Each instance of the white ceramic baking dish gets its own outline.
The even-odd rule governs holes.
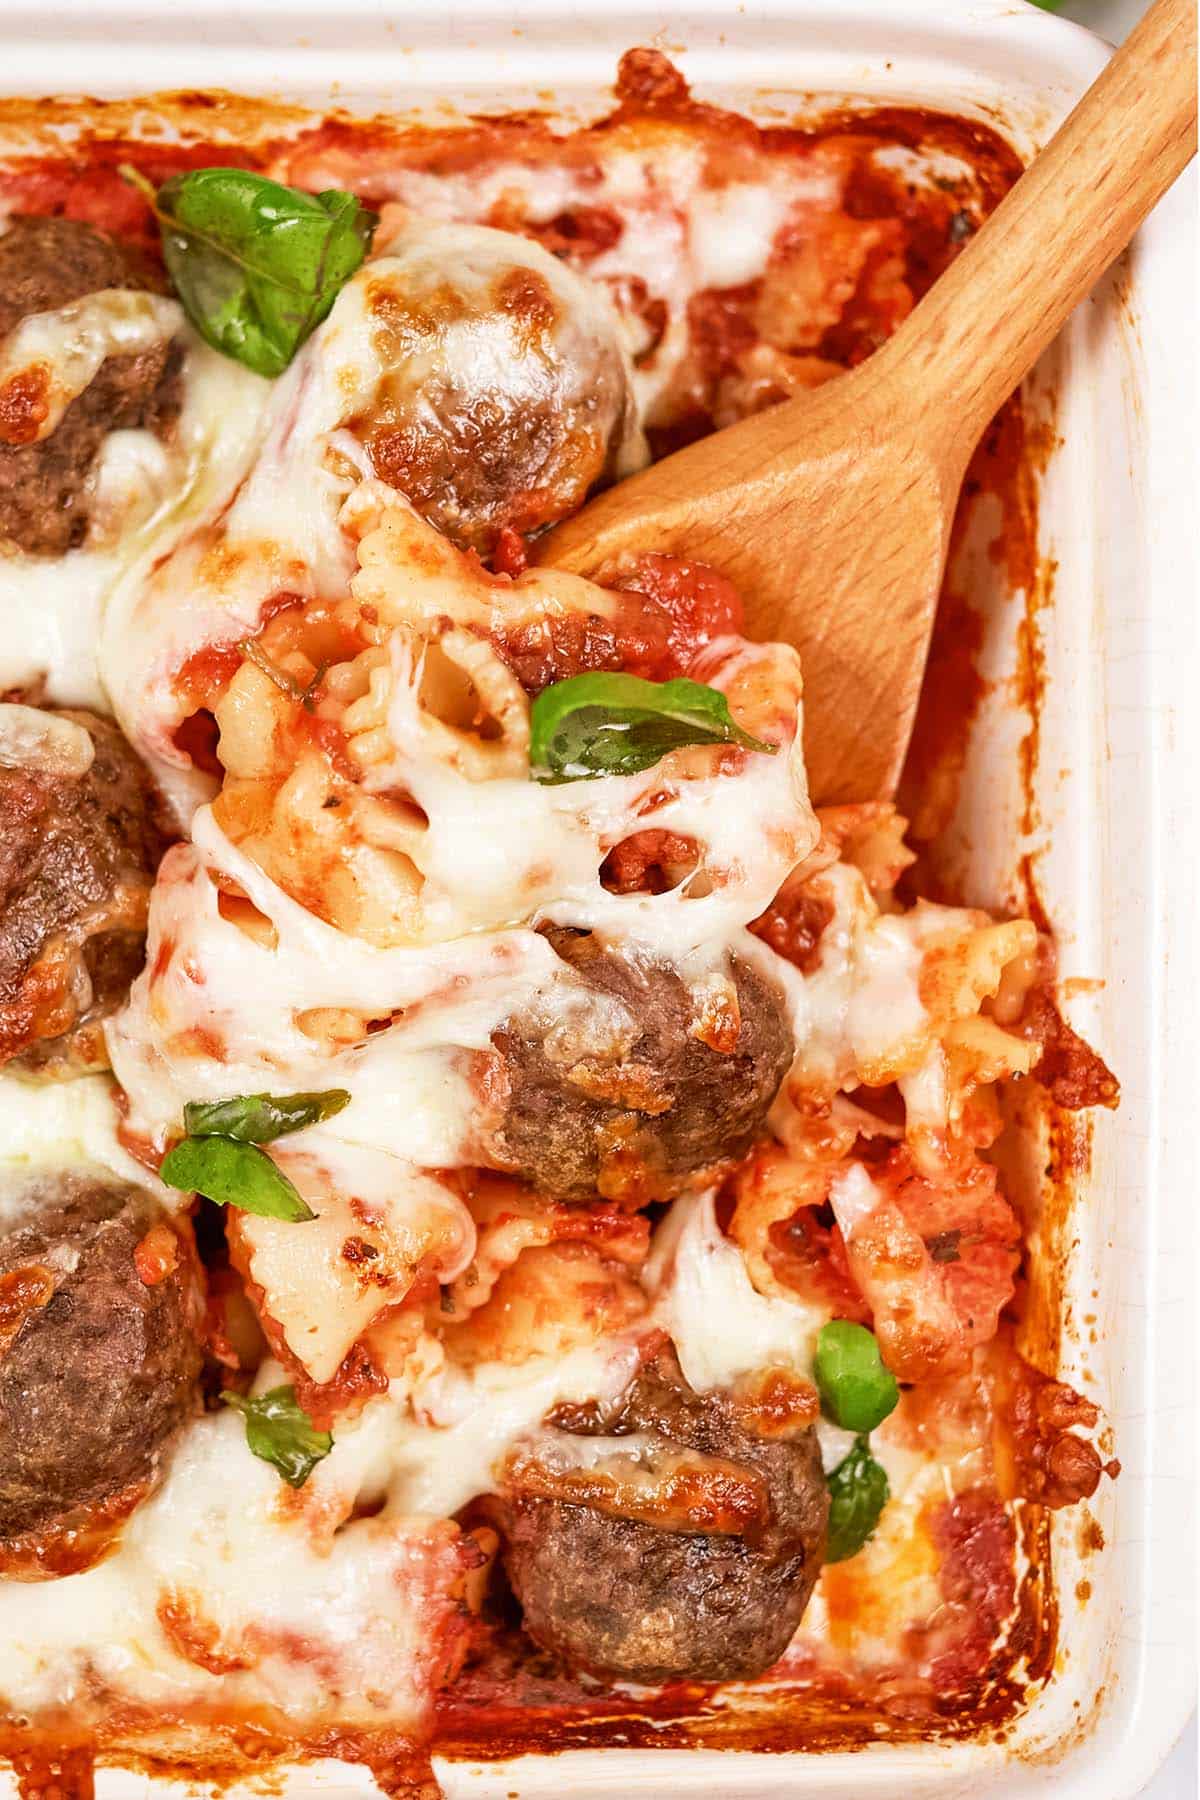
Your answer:
[[[1032,383],[1034,404],[1052,403],[1059,442],[1042,484],[1041,551],[1056,563],[1052,604],[1038,613],[985,578],[975,596],[987,614],[987,672],[1001,677],[1015,666],[1021,632],[1039,632],[1045,656],[1034,842],[1022,838],[1016,764],[1027,721],[1001,681],[977,719],[951,848],[976,899],[1001,904],[1016,891],[1020,855],[1035,852],[1039,890],[1059,936],[1063,977],[1100,981],[1067,999],[1072,1021],[1108,1053],[1124,1085],[1121,1112],[1095,1122],[1090,1173],[1066,1235],[1064,1375],[1106,1407],[1124,1471],[1091,1508],[1109,1548],[1085,1557],[1078,1513],[1056,1519],[1053,1557],[1061,1617],[1057,1670],[1045,1690],[999,1741],[913,1746],[808,1756],[608,1748],[493,1765],[437,1764],[448,1796],[733,1796],[1005,1795],[1121,1800],[1138,1792],[1166,1752],[1193,1702],[1191,1196],[1183,1154],[1197,1044],[1187,928],[1196,911],[1189,747],[1197,708],[1181,704],[1196,641],[1187,523],[1192,505],[1182,412],[1195,312],[1189,248],[1193,196],[1184,184],[1159,208],[1132,253],[1077,316]],[[51,33],[45,8],[0,2],[0,92],[113,96],[206,85],[361,111],[410,111],[450,103],[469,111],[552,102],[571,117],[603,110],[618,53],[633,43],[657,43],[677,57],[702,97],[767,117],[850,101],[918,103],[987,119],[1029,155],[1100,69],[1108,49],[1088,34],[1016,0],[695,0],[684,13],[660,14],[638,5],[569,8],[560,0],[477,0],[469,6],[354,0],[246,0],[241,4],[56,0]],[[294,1771],[288,1794],[346,1796],[374,1790],[363,1772],[324,1763]],[[182,1789],[110,1769],[97,1777],[100,1800],[136,1800]]]

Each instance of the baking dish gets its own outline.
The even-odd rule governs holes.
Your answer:
[[[1059,935],[1064,977],[1106,982],[1074,998],[1073,1022],[1115,1050],[1126,1092],[1121,1114],[1096,1126],[1090,1174],[1064,1240],[1045,1244],[1046,1257],[1066,1255],[1064,1373],[1109,1410],[1126,1473],[1094,1512],[1111,1551],[1090,1556],[1075,1518],[1056,1531],[1056,1573],[1062,1613],[1057,1676],[1001,1744],[940,1746],[796,1760],[609,1748],[512,1766],[440,1767],[448,1793],[872,1792],[903,1778],[919,1793],[952,1793],[988,1780],[999,1791],[1134,1792],[1181,1720],[1189,1691],[1181,1555],[1186,1544],[1181,1397],[1160,1371],[1186,1349],[1182,1295],[1173,1301],[1168,1282],[1187,1266],[1157,1252],[1182,1240],[1182,1188],[1160,1151],[1160,1118],[1171,1117],[1170,1070],[1184,1066],[1184,1046],[1165,1041],[1161,984],[1168,950],[1167,680],[1173,663],[1161,646],[1179,570],[1172,561],[1170,479],[1180,480],[1169,438],[1173,343],[1183,337],[1169,209],[1152,223],[1135,258],[1088,307],[1033,384],[1063,443],[1046,472],[1042,553],[1057,564],[1051,609],[1041,586],[1022,601],[979,573],[973,592],[987,616],[986,671],[1002,679],[977,719],[958,818],[944,847],[973,899],[1001,903],[1016,892],[1022,856],[1036,853],[1038,890]],[[368,7],[330,21],[265,4],[251,20],[211,8],[197,48],[195,16],[152,25],[130,8],[99,13],[83,5],[60,9],[72,42],[48,61],[37,16],[8,11],[5,89],[18,94],[68,89],[105,95],[214,84],[321,105],[332,96],[351,109],[518,106],[546,96],[572,114],[599,109],[619,50],[639,40],[676,47],[674,25],[637,12],[606,20],[602,31],[545,9],[390,20]],[[702,94],[758,114],[795,111],[802,93],[818,108],[843,100],[914,100],[992,118],[1027,154],[1101,65],[1095,40],[1022,7],[971,4],[945,19],[937,6],[881,4],[837,11],[837,45],[830,45],[830,9],[770,6],[735,19],[706,7],[681,28],[684,68]],[[1022,841],[1020,767],[1029,725],[1003,689],[1019,658],[1045,655],[1032,842]],[[360,1792],[357,1776],[309,1767],[297,1772],[292,1792]],[[144,1778],[108,1771],[98,1789],[125,1800]]]

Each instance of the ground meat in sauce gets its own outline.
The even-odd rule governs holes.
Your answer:
[[[540,1191],[575,1202],[603,1197],[638,1202],[676,1192],[706,1168],[741,1157],[764,1128],[766,1115],[793,1056],[793,1041],[780,992],[745,962],[729,958],[726,1014],[714,1025],[673,966],[637,961],[604,947],[597,936],[554,927],[545,931],[557,953],[579,976],[578,1003],[549,1023],[533,1012],[515,1017],[496,1033],[487,1086],[495,1121],[486,1140],[489,1161],[518,1173]]]
[[[730,581],[706,565],[666,554],[650,553],[627,559],[602,572],[604,582],[615,591],[612,607],[603,614],[566,611],[559,617],[541,617],[509,629],[496,644],[528,695],[534,696],[552,683],[595,670],[617,671],[660,682],[685,675],[698,655],[720,636],[743,633],[744,617],[740,597]],[[512,544],[505,539],[500,548],[506,557],[512,557]]]
[[[142,1190],[107,1178],[74,1172],[34,1177],[4,1196],[4,1226],[0,1233],[0,1573],[30,1580],[72,1572],[100,1555],[113,1529],[156,1484],[172,1436],[194,1409],[201,1356],[196,1330],[202,1314],[196,1263],[182,1240],[175,1255],[139,1259],[139,1249],[153,1228],[168,1232],[160,1206]]]
[[[1045,989],[1038,986],[1031,991],[1026,1001],[1022,1023],[1024,1033],[1041,1043],[1042,1054],[1033,1072],[1057,1104],[1068,1110],[1079,1110],[1099,1105],[1112,1108],[1118,1104],[1120,1089],[1117,1080],[1099,1055],[1070,1027]]]
[[[761,1479],[767,1502],[767,1520],[753,1531],[699,1534],[522,1492],[518,1480],[502,1497],[501,1521],[507,1570],[531,1637],[574,1669],[650,1684],[674,1680],[720,1681],[755,1677],[779,1658],[799,1624],[823,1562],[828,1496],[815,1432],[810,1424],[784,1441],[756,1436],[733,1397],[723,1391],[699,1395],[688,1388],[669,1349],[642,1370],[613,1415],[572,1427],[589,1435],[652,1434],[672,1449],[721,1460]]]
[[[833,918],[835,909],[832,900],[826,895],[799,889],[779,896],[748,928],[776,953],[795,965],[805,975],[811,974],[820,964],[822,936]]]
[[[34,766],[0,767],[0,1064],[17,1058],[22,1069],[58,1075],[106,1065],[101,1027],[103,1019],[122,1003],[143,962],[149,892],[167,840],[156,793],[142,764],[113,722],[88,711],[60,709],[63,716],[85,727],[96,749],[93,763],[82,776],[67,776]]]
[[[1094,1494],[1103,1475],[1115,1478],[1121,1466],[1114,1458],[1104,1462],[1096,1445],[1081,1433],[1094,1432],[1100,1421],[1099,1407],[1067,1385],[1051,1379],[1016,1354],[1001,1338],[991,1349],[996,1454],[1006,1491],[1054,1509],[1074,1505]]]
[[[560,618],[541,617],[512,626],[498,640],[498,649],[528,695],[535,696],[549,685],[583,673],[597,671],[621,672],[652,680],[665,680],[683,673],[670,651],[671,622],[661,607],[637,593],[618,600],[612,614],[567,612]]]
[[[29,443],[5,441],[4,407],[0,403],[0,542],[34,556],[59,556],[82,543],[89,525],[87,482],[104,438],[115,429],[148,429],[164,434],[179,413],[181,350],[178,344],[162,343],[135,355],[108,357],[87,389],[72,402],[58,426],[46,439]],[[96,291],[114,287],[167,292],[165,277],[137,251],[73,219],[16,215],[0,239],[0,340],[28,315],[56,309]]]
[[[925,1650],[932,1686],[941,1696],[960,1692],[983,1675],[1015,1598],[1015,1528],[999,1497],[986,1486],[970,1488],[934,1508],[927,1526],[940,1556],[939,1581],[943,1602],[927,1629],[928,1644]]]

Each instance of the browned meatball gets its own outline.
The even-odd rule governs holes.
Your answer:
[[[106,1065],[101,1025],[104,1017],[122,1002],[143,962],[149,893],[166,841],[157,798],[144,767],[112,721],[86,711],[64,709],[54,714],[84,728],[94,747],[94,759],[83,773],[64,773],[51,762],[29,760],[0,768],[0,1064],[18,1057],[23,1068],[58,1075]],[[8,710],[0,707],[0,750]]]
[[[570,1469],[572,1435],[559,1430],[547,1450],[544,1435],[513,1455],[499,1511],[508,1573],[531,1637],[571,1666],[596,1675],[653,1684],[682,1679],[721,1681],[755,1677],[780,1657],[799,1623],[823,1562],[828,1496],[815,1431],[809,1423],[787,1437],[755,1435],[753,1416],[726,1393],[696,1394],[686,1384],[669,1350],[640,1373],[613,1417],[593,1416],[583,1434],[608,1438],[602,1460],[580,1455],[584,1481]],[[599,1503],[579,1504],[553,1495],[594,1492]],[[621,1459],[621,1439],[633,1435],[630,1458]],[[688,1514],[701,1517],[709,1530],[689,1523]]]
[[[88,527],[86,483],[100,446],[109,431],[138,427],[164,432],[179,412],[181,347],[175,341],[133,355],[108,357],[87,389],[73,401],[55,430],[43,439],[29,442],[31,397],[23,371],[0,391],[0,538],[32,555],[57,556],[82,542]],[[30,314],[54,310],[108,287],[167,292],[165,276],[144,260],[135,247],[115,241],[83,223],[65,218],[17,216],[0,239],[0,340]]]
[[[188,1243],[169,1226],[156,1202],[143,1191],[102,1176],[72,1172],[29,1178],[4,1192],[0,1241],[0,1573],[33,1580],[75,1571],[100,1555],[113,1531],[156,1484],[171,1437],[195,1407],[201,1355],[195,1327],[201,1312],[196,1261]]]
[[[461,546],[488,552],[504,526],[530,534],[577,509],[595,483],[636,465],[641,438],[636,430],[626,364],[613,319],[600,292],[528,240],[491,230],[423,222],[397,237],[366,277],[366,299],[378,352],[387,372],[371,405],[350,427],[367,447],[376,474],[405,493],[421,512]]]
[[[639,1202],[675,1193],[706,1168],[744,1154],[758,1134],[795,1050],[781,994],[748,964],[732,956],[727,967],[737,1001],[715,1029],[674,967],[638,961],[606,947],[592,934],[551,927],[547,932],[557,953],[581,977],[581,1004],[550,1030],[535,1011],[511,1020],[493,1036],[494,1051],[486,1087],[496,1121],[486,1141],[487,1156],[500,1167],[513,1170],[539,1190],[576,1202],[600,1196]]]

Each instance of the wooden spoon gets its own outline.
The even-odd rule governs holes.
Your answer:
[[[813,798],[824,803],[892,796],[910,737],[958,492],[968,460],[986,425],[1196,150],[1196,0],[1156,0],[1144,20],[984,226],[884,347],[852,373],[701,440],[604,493],[538,544],[538,561],[590,575],[637,550],[672,551],[715,566],[739,585],[753,636],[788,640],[800,649],[805,675],[805,746]]]

